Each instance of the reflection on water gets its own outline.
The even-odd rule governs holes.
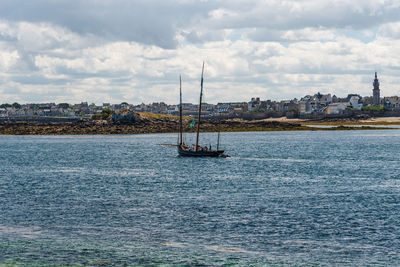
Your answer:
[[[42,233],[42,232],[39,227],[13,227],[1,226],[0,224],[0,237],[13,236],[11,235],[30,239],[39,237]]]

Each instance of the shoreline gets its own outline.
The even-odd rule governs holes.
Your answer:
[[[264,119],[264,121],[274,121],[292,123],[298,123],[302,125],[317,125],[334,126],[357,125],[400,125],[400,117],[374,117],[367,119],[342,118],[333,118],[327,119],[329,118],[319,120],[291,118],[289,119],[285,117],[279,118],[272,118]]]
[[[137,134],[174,133],[178,132],[177,122],[173,120],[168,120],[163,119],[159,120],[154,120],[129,124],[124,124],[89,122],[65,123],[34,123],[28,122],[4,123],[0,123],[0,135],[94,135]],[[399,128],[378,127],[389,124],[375,124],[374,127],[365,126],[360,122],[348,122],[345,124],[342,122],[315,122],[307,121],[286,122],[269,120],[253,121],[225,120],[227,121],[213,122],[207,121],[202,124],[201,132],[252,132],[307,131],[337,131],[360,130],[399,130]],[[187,125],[183,131],[187,133],[195,133],[195,127],[191,128]],[[369,122],[365,125],[374,125]],[[389,125],[400,125],[393,123]],[[333,126],[331,127],[322,127],[324,126]]]

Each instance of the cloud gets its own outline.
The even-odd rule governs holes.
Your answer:
[[[378,35],[383,37],[396,39],[400,39],[400,21],[398,21],[396,22],[383,24],[379,27],[378,34]]]
[[[333,30],[329,30],[321,28],[310,28],[296,29],[284,31],[262,28],[255,28],[246,35],[249,39],[260,42],[272,42],[270,41],[279,42],[287,42],[310,41],[326,41],[333,40],[337,38],[337,34]]]
[[[215,30],[253,28],[274,30],[288,30],[310,28],[340,28],[349,27],[358,29],[371,27],[384,22],[392,22],[399,19],[400,6],[397,0],[363,0],[345,1],[337,0],[325,1],[317,0],[283,1],[276,0],[264,1],[251,0],[215,1],[174,1],[136,0],[132,1],[122,0],[107,1],[103,0],[61,0],[57,1],[45,0],[28,1],[20,0],[2,0],[0,4],[0,15],[4,20],[21,22],[46,23],[60,26],[80,35],[94,35],[102,37],[107,40],[120,41],[132,41],[148,45],[155,45],[165,48],[175,48],[178,44],[175,36],[182,30],[189,31],[189,37],[194,42],[197,35],[206,35]]]
[[[198,16],[195,14],[207,14],[208,10],[212,8],[212,5],[195,1],[156,1],[152,0],[146,1],[139,0],[133,1],[120,0],[108,1],[89,0],[85,1],[73,0],[62,0],[58,1],[46,0],[27,1],[21,0],[3,0],[0,4],[0,15],[4,20],[13,21],[23,21],[35,23],[47,23],[60,26],[68,29],[72,32],[82,35],[93,35],[100,36],[107,40],[114,41],[133,41],[149,45],[155,45],[166,48],[173,48],[177,45],[175,37],[179,27],[191,22],[192,18]]]
[[[159,101],[177,103],[179,74],[183,76],[185,101],[197,102],[202,61],[206,60],[205,79],[205,93],[207,102],[236,101],[245,101],[254,96],[275,99],[299,97],[317,91],[329,90],[338,95],[356,91],[365,95],[371,95],[371,76],[376,69],[382,77],[383,94],[392,95],[398,93],[398,72],[400,68],[400,2],[392,0],[360,0],[350,1],[339,0],[263,1],[259,0],[205,1],[186,0],[144,1],[62,0],[58,1],[42,0],[33,1],[13,0],[1,0],[0,5],[0,95],[4,101],[12,102],[53,101],[66,102],[93,101],[97,103],[127,101],[133,103]]]
[[[15,66],[19,58],[19,55],[17,51],[11,51],[3,50],[3,52],[0,46],[0,70],[2,71],[6,71],[10,70],[13,66]]]
[[[325,28],[343,28],[348,27],[361,29],[368,28],[381,23],[390,21],[397,20],[399,15],[400,7],[397,1],[393,0],[385,1],[362,0],[348,1],[324,1],[316,0],[286,1],[273,0],[269,1],[233,1],[209,13],[209,25],[221,28],[261,28],[281,30],[324,27]]]

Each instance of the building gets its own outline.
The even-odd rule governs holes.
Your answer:
[[[385,107],[392,109],[399,109],[400,107],[400,98],[397,96],[392,96],[390,97],[384,97],[383,102]]]
[[[253,97],[249,103],[248,101],[248,110],[249,112],[258,110],[261,104],[260,98],[258,97],[254,98]]]
[[[373,84],[374,89],[373,90],[373,105],[380,105],[380,91],[379,84],[380,86],[377,76],[377,72],[375,72],[375,78]]]
[[[360,110],[361,109],[363,105],[360,102],[361,97],[360,99],[360,97],[356,95],[352,95],[349,100],[350,106],[354,109]]]
[[[283,112],[288,112],[290,110],[296,110],[297,112],[298,106],[298,105],[295,101],[291,100],[284,100],[280,102],[278,106],[278,111]]]
[[[302,115],[311,114],[312,110],[311,103],[312,96],[308,95],[306,95],[306,96],[300,99],[298,106],[299,113]]]
[[[225,113],[229,113],[231,109],[230,104],[231,103],[218,103],[216,106],[217,115],[218,114]]]
[[[339,102],[337,103],[333,103],[329,104],[326,110],[326,114],[331,115],[342,114],[350,104],[351,103]]]

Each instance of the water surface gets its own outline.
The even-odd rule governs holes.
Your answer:
[[[0,136],[0,265],[17,266],[193,266],[343,265],[400,265],[400,163],[400,132],[396,130],[371,131],[226,133],[222,135],[223,146],[232,149],[230,158],[180,158],[174,147],[161,147],[157,144],[176,142],[176,134],[104,136]],[[203,142],[215,144],[216,135],[206,134],[202,136]]]

